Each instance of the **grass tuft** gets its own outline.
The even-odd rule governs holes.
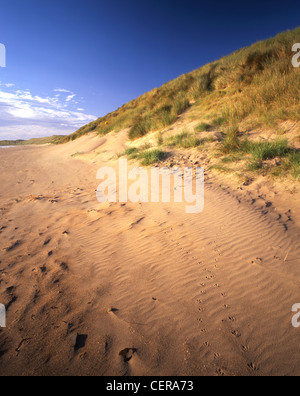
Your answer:
[[[168,156],[168,154],[161,150],[156,149],[152,150],[148,150],[140,154],[141,164],[144,166],[148,166],[161,161],[165,160]]]
[[[198,125],[195,129],[195,132],[204,132],[209,130],[210,129],[210,125],[206,123],[202,122],[202,123]]]
[[[227,130],[227,132],[221,144],[220,150],[222,154],[230,154],[230,153],[238,151],[240,148],[240,142],[238,136],[239,130],[237,126],[233,126]]]
[[[188,148],[194,148],[199,146],[203,144],[204,140],[203,139],[199,139],[196,134],[190,134],[184,131],[180,133],[171,137],[167,138],[165,143],[167,146],[187,149]]]
[[[158,146],[162,146],[164,143],[164,141],[163,136],[161,132],[159,132],[157,138],[157,144]]]

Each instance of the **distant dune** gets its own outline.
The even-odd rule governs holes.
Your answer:
[[[4,140],[0,141],[0,147],[3,146],[9,146],[28,145],[33,145],[40,144],[38,145],[45,144],[55,144],[60,142],[62,138],[66,136],[62,136],[58,135],[60,136],[55,136],[39,138],[34,138],[27,140]]]

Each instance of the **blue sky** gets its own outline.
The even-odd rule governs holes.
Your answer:
[[[178,76],[259,40],[268,38],[282,31],[299,26],[300,1],[246,1],[151,0],[2,0],[0,10],[0,42],[6,46],[7,56],[7,68],[0,68],[0,139],[12,139],[71,133],[86,123],[115,109],[132,99]]]

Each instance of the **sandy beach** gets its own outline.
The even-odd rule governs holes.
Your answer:
[[[7,328],[0,329],[0,371],[1,375],[215,375],[300,375],[300,358],[297,352],[300,331],[292,326],[292,306],[299,301],[300,276],[299,209],[296,204],[297,199],[280,195],[280,199],[270,191],[261,192],[233,189],[220,184],[208,174],[205,185],[205,209],[203,213],[190,215],[178,204],[100,204],[96,198],[96,172],[100,165],[116,165],[116,154],[124,148],[126,133],[121,133],[117,141],[109,137],[102,139],[89,135],[62,146],[21,147],[0,150],[1,169],[0,180],[0,302],[7,307]],[[80,151],[79,158],[73,155]]]

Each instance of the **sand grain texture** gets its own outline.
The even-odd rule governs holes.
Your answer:
[[[297,227],[285,229],[281,223],[212,183],[206,183],[205,211],[198,215],[187,215],[182,205],[168,204],[99,204],[96,199],[98,156],[103,149],[103,158],[110,162],[111,142],[88,136],[63,146],[23,147],[0,151],[1,168],[0,183],[0,302],[7,306],[7,329],[0,329],[0,375],[300,375],[300,357],[298,351],[300,331],[291,326],[291,307],[300,300],[299,234]],[[121,151],[124,135],[117,144],[114,154]],[[70,156],[80,151],[85,160]]]

